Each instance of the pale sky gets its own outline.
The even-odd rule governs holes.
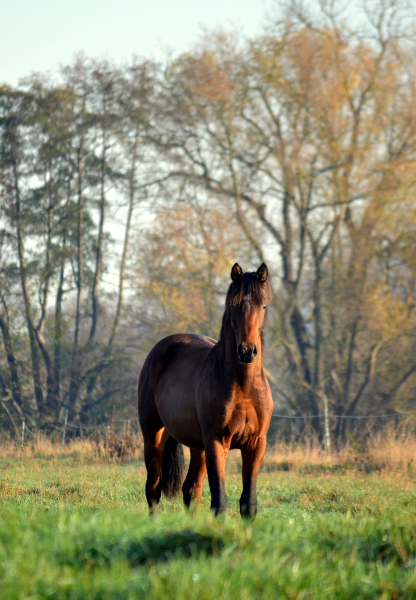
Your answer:
[[[16,86],[20,78],[35,72],[56,72],[59,66],[70,64],[76,53],[83,51],[88,57],[113,59],[117,63],[129,61],[133,55],[162,59],[169,51],[176,54],[189,48],[205,28],[209,30],[218,27],[226,30],[237,29],[244,35],[252,36],[260,32],[267,12],[274,3],[269,0],[170,0],[49,0],[0,0],[1,15],[0,54],[0,82]]]

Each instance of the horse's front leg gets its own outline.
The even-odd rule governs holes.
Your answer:
[[[220,440],[216,439],[210,439],[205,441],[205,453],[207,470],[211,496],[211,508],[215,513],[216,516],[227,509],[228,503],[225,488],[224,478],[225,472],[225,461],[228,450]]]
[[[255,518],[257,511],[257,492],[256,488],[257,476],[264,456],[266,445],[266,435],[257,437],[254,443],[242,448],[241,447],[242,467],[243,491],[240,500],[240,513],[242,517]]]

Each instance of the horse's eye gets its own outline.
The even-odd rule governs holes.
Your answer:
[[[266,309],[266,305],[263,305],[263,309]]]

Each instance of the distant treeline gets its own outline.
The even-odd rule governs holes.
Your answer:
[[[273,421],[291,435],[308,427],[321,437],[325,402],[330,414],[345,417],[416,410],[416,109],[416,33],[400,4],[378,1],[354,20],[331,3],[315,4],[309,14],[294,1],[261,36],[246,41],[220,31],[206,36],[188,52],[160,65],[148,59],[122,66],[80,57],[53,78],[35,74],[16,87],[0,85],[0,325],[2,342],[0,357],[0,427],[19,435],[21,424],[50,431],[64,422],[98,425],[111,418],[135,416],[135,390],[140,367],[149,348],[161,337],[179,330],[218,336],[230,266],[237,260],[246,270],[268,263],[274,295],[269,310],[266,363],[278,414],[307,419]],[[333,437],[341,439],[365,421],[332,417],[330,423]]]

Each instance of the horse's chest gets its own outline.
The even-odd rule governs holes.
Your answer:
[[[225,437],[231,438],[231,448],[236,448],[248,443],[250,439],[259,434],[260,425],[258,417],[255,411],[250,406],[248,409],[245,407],[236,407],[231,413],[229,417],[228,422],[225,427]]]
[[[226,394],[215,393],[205,402],[201,402],[201,409],[199,419],[204,438],[209,438],[212,434],[230,448],[238,448],[249,445],[257,440],[260,435],[266,435],[269,423],[271,410],[271,399],[267,393],[267,389],[252,382],[251,385],[242,387],[236,383],[229,387]]]
[[[231,438],[230,449],[239,448],[248,444],[253,438],[257,438],[257,432],[251,425],[247,425],[234,432]]]

